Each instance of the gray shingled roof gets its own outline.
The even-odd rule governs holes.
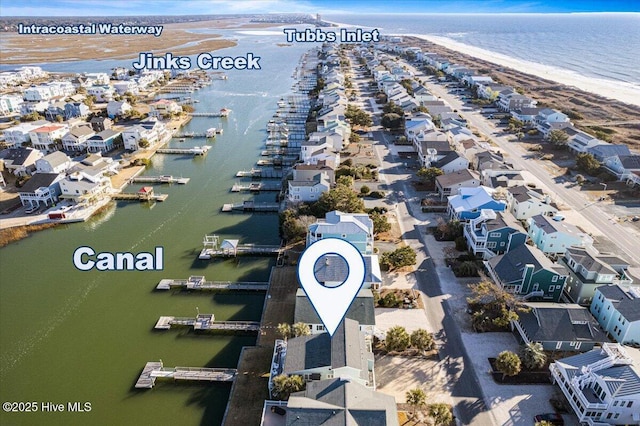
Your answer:
[[[18,192],[23,193],[31,193],[42,187],[48,187],[58,178],[59,174],[55,173],[35,173],[20,189],[19,187]]]
[[[526,305],[532,308],[529,312],[519,313],[519,322],[531,341],[538,342],[566,341],[593,342],[604,342],[608,341],[605,335],[587,309],[578,305],[562,304],[531,303]],[[575,324],[585,322],[587,324]]]
[[[349,270],[347,263],[341,256],[335,255],[324,255],[318,259],[314,266],[314,273],[317,280],[322,283],[331,282],[343,282],[347,277]],[[363,256],[365,263],[365,275],[364,282],[372,283],[381,281],[380,277],[374,276],[372,266],[372,255],[365,255]]]
[[[445,188],[462,183],[472,180],[478,180],[479,178],[467,169],[462,170],[451,173],[443,175],[437,176],[436,179],[441,187]]]
[[[621,287],[617,285],[604,285],[597,288],[598,291],[603,294],[606,299],[610,300],[619,313],[623,315],[628,322],[640,321],[640,298],[636,298]]]
[[[356,297],[348,309],[345,317],[357,321],[363,325],[375,325],[375,316],[372,290],[367,289],[363,289],[358,292]],[[303,322],[309,324],[320,324],[322,323],[311,303],[302,289],[298,289],[296,295],[296,300],[294,318],[294,322]]]
[[[528,264],[534,265],[534,273],[542,269],[552,270],[562,275],[566,275],[566,270],[553,263],[538,249],[532,248],[527,245],[521,245],[504,254],[493,257],[488,262],[491,267],[502,282],[507,283],[517,282],[522,280],[524,268]]]

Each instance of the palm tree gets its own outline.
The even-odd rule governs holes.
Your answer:
[[[412,408],[412,413],[410,414],[415,417],[416,409],[425,405],[426,399],[426,394],[422,389],[418,388],[408,390],[405,395],[407,404],[409,404]]]
[[[522,353],[522,361],[526,369],[532,370],[541,368],[545,365],[547,361],[547,357],[545,353],[541,344],[536,342],[530,342],[523,348]]]
[[[289,376],[282,374],[273,378],[273,395],[281,400],[285,400],[289,398],[290,394],[296,392],[303,390],[305,386],[305,383],[301,375],[295,375]]]
[[[451,423],[453,419],[453,417],[450,406],[448,404],[440,403],[430,404],[428,411],[429,415],[434,421],[436,425],[447,425]]]
[[[305,336],[310,334],[310,328],[307,324],[302,322],[294,323],[291,327],[291,334],[296,337]]]
[[[521,370],[521,361],[517,354],[510,351],[503,351],[497,356],[495,363],[497,368],[503,375],[503,380],[505,376],[514,376],[518,374]]]
[[[426,351],[431,350],[435,348],[435,342],[432,334],[427,331],[423,329],[418,329],[413,331],[410,336],[411,346],[422,351]]]
[[[291,326],[287,323],[279,323],[277,327],[277,329],[279,333],[285,341],[291,336]]]

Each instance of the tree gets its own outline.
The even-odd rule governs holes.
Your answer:
[[[509,120],[508,125],[508,129],[513,132],[518,130],[521,129],[524,125],[523,121],[518,120],[513,117],[512,116]]]
[[[277,327],[278,333],[281,335],[282,339],[286,341],[290,336],[291,338],[291,328],[290,324],[286,323],[279,323]]]
[[[435,349],[435,342],[432,334],[427,331],[423,329],[418,329],[413,331],[410,336],[411,346],[421,351],[427,351]]]
[[[428,412],[429,416],[433,419],[436,425],[446,425],[450,424],[453,420],[453,415],[450,408],[449,404],[439,403],[429,405]]]
[[[355,106],[351,105],[347,105],[347,108],[345,112],[345,118],[349,119],[352,125],[364,127],[368,127],[372,125],[372,120],[370,116],[366,112],[359,108]]]
[[[405,328],[401,326],[394,326],[387,331],[385,339],[385,347],[388,352],[396,351],[401,352],[405,350],[409,347],[411,342],[410,337]]]
[[[417,176],[425,183],[434,183],[436,178],[437,177],[444,174],[443,170],[439,168],[435,167],[431,167],[427,168],[423,167],[417,172]]]
[[[551,422],[544,420],[537,422],[533,425],[536,426],[553,426],[553,424]]]
[[[473,313],[472,318],[473,327],[477,331],[490,331],[503,329],[509,326],[510,322],[518,319],[517,311],[525,310],[517,305],[515,297],[489,281],[484,281],[470,286],[473,296],[466,299]]]
[[[425,405],[426,401],[426,394],[422,389],[418,388],[414,388],[409,390],[405,393],[406,403],[412,407],[412,416],[415,416],[416,409]]]
[[[595,158],[592,154],[586,153],[579,153],[576,157],[576,165],[578,169],[588,174],[593,176],[597,174],[601,166],[601,165]]]
[[[96,100],[96,99],[95,95],[88,95],[84,100],[85,105],[86,105],[90,108],[93,106]]]
[[[510,351],[503,351],[497,356],[495,363],[496,367],[503,375],[503,380],[505,376],[514,376],[518,374],[521,370],[521,361],[517,354]]]
[[[295,337],[305,336],[310,334],[310,326],[305,323],[301,322],[297,322],[291,326],[291,334]]]
[[[555,146],[559,148],[562,148],[567,146],[568,140],[568,136],[564,131],[556,129],[557,130],[552,130],[549,134],[549,141]]]
[[[387,114],[394,113],[399,115],[402,116],[404,115],[404,111],[401,107],[397,105],[392,101],[389,101],[383,108],[383,113]]]
[[[150,144],[148,140],[148,139],[143,137],[139,140],[138,145],[141,148],[147,148],[151,145]]]
[[[386,215],[377,212],[373,212],[369,215],[373,222],[374,235],[377,235],[381,233],[387,232],[391,229],[391,225],[388,221]]]
[[[289,376],[282,374],[273,378],[273,390],[272,392],[275,397],[281,400],[287,400],[292,393],[300,391],[304,389],[305,383],[302,376],[296,375]]]
[[[369,187],[365,185],[363,185],[360,189],[360,194],[364,196],[365,196],[371,192],[369,191],[371,191]]]
[[[402,127],[402,116],[398,114],[394,113],[388,113],[383,115],[381,122],[382,126],[389,129],[397,129]]]
[[[522,363],[526,369],[533,370],[543,368],[547,361],[547,357],[545,353],[541,344],[537,342],[530,342],[523,348],[522,353]]]
[[[311,207],[314,216],[319,217],[325,216],[327,212],[335,210],[348,213],[355,213],[364,211],[364,203],[362,199],[358,197],[356,193],[348,186],[338,184],[335,188],[323,193],[319,198]]]
[[[390,270],[401,268],[407,266],[415,265],[416,261],[416,252],[409,246],[403,246],[391,252],[386,252],[382,254],[380,261],[380,265]]]

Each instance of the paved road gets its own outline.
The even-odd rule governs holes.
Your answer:
[[[482,133],[491,138],[509,158],[515,167],[528,171],[545,185],[554,194],[555,198],[582,214],[586,220],[593,224],[599,231],[617,245],[621,254],[633,263],[640,265],[640,253],[637,234],[626,226],[618,224],[614,219],[597,204],[587,199],[578,191],[567,188],[561,184],[555,182],[555,177],[550,175],[548,170],[536,161],[527,161],[524,157],[528,155],[517,143],[510,142],[508,138],[497,132],[495,126],[476,112],[463,110],[464,106],[458,98],[448,93],[446,88],[424,78],[421,78],[432,93],[450,104],[453,109],[457,109],[459,114]],[[418,77],[425,75],[414,69]]]
[[[448,295],[442,291],[439,278],[433,262],[430,258],[424,239],[425,227],[413,209],[420,208],[417,201],[412,201],[418,196],[410,185],[406,185],[413,178],[413,173],[405,168],[403,161],[392,155],[385,145],[375,144],[374,149],[381,165],[379,177],[394,191],[392,197],[397,203],[396,213],[404,242],[416,250],[418,267],[415,274],[419,289],[427,296],[424,300],[427,318],[432,330],[442,330],[435,334],[440,342],[439,358],[446,361],[446,370],[452,384],[450,391],[454,404],[454,411],[460,422],[466,425],[486,425],[497,424],[484,403],[483,394],[467,352],[461,338],[460,329],[455,320],[447,301]],[[389,143],[386,133],[376,130],[373,134],[374,140]],[[405,196],[399,196],[401,191]]]

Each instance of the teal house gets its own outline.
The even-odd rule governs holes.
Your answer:
[[[562,266],[552,262],[539,250],[525,244],[517,247],[504,254],[496,256],[486,261],[485,265],[494,281],[505,290],[530,300],[559,302],[568,274],[567,270]]]
[[[366,213],[345,213],[338,211],[331,211],[326,214],[324,219],[318,219],[318,221],[308,227],[307,238],[307,247],[322,238],[337,238],[345,240],[352,244],[363,254],[373,254],[373,246],[374,242],[373,231],[373,222]]]

